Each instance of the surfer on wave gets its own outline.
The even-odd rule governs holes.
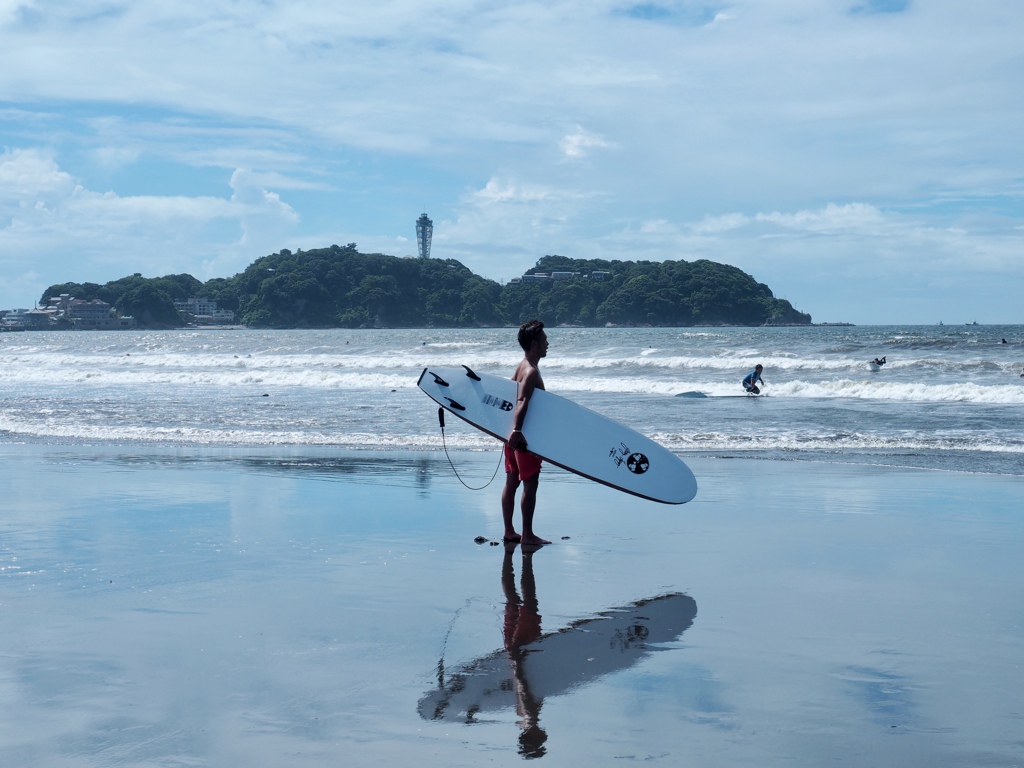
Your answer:
[[[746,392],[756,395],[760,394],[760,389],[755,385],[759,381],[763,387],[765,383],[761,377],[764,368],[761,364],[757,364],[754,370],[749,373],[742,381],[742,385]]]
[[[541,462],[540,458],[527,452],[527,440],[521,431],[534,389],[545,389],[539,369],[539,360],[547,355],[548,343],[543,322],[531,319],[519,328],[518,340],[524,351],[524,358],[518,365],[512,379],[518,383],[518,393],[513,416],[513,427],[505,447],[506,482],[501,497],[505,541],[537,546],[552,543],[537,536],[533,530],[533,523]],[[522,517],[522,534],[517,533],[513,524],[516,491],[521,483],[523,487],[520,504]]]

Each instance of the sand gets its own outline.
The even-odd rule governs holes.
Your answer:
[[[479,493],[462,488],[441,453],[126,448],[0,444],[0,703],[0,766],[136,766],[511,765],[531,755],[550,765],[607,765],[633,761],[696,766],[1011,766],[1024,764],[1024,485],[1019,478],[833,464],[703,459],[690,461],[701,487],[695,502],[679,507],[654,504],[546,468],[539,496],[537,531],[556,542],[530,555],[490,543],[501,535],[498,482]],[[467,480],[483,483],[494,469],[498,453],[461,453],[453,457]],[[509,616],[540,640],[507,648]],[[446,695],[453,704],[439,714],[434,704]]]

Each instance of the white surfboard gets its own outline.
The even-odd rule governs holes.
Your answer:
[[[749,392],[743,394],[709,395],[700,391],[688,391],[677,393],[675,397],[690,399],[712,399],[735,398],[749,398],[765,396],[763,392],[759,395]]]
[[[697,491],[697,483],[691,470],[674,453],[634,430],[562,397],[543,390],[534,390],[522,429],[528,451],[555,465],[582,476],[637,496],[662,503],[681,504],[693,499]],[[504,441],[511,432],[514,406],[518,393],[518,384],[510,379],[487,374],[478,374],[464,366],[457,368],[425,368],[417,385],[443,408],[484,432]]]

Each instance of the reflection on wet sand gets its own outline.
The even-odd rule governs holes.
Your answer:
[[[666,594],[614,608],[572,623],[560,631],[543,634],[530,551],[523,550],[520,585],[517,591],[513,561],[514,545],[507,545],[500,580],[506,601],[503,626],[504,648],[464,664],[446,677],[441,673],[438,686],[420,700],[418,708],[421,718],[470,724],[481,721],[480,715],[514,708],[520,720],[519,753],[526,758],[543,757],[548,736],[539,721],[544,699],[569,693],[604,676],[627,669],[657,650],[657,644],[675,641],[692,624],[697,612],[695,600],[681,593]]]

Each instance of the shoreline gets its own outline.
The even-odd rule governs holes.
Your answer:
[[[644,501],[562,472],[545,469],[538,498],[537,531],[556,543],[529,555],[500,547],[500,481],[476,494],[460,486],[441,451],[260,451],[197,447],[26,445],[0,443],[0,487],[7,503],[0,524],[1,687],[9,705],[0,745],[5,762],[29,767],[185,763],[196,765],[477,765],[482,751],[498,766],[521,763],[525,721],[506,700],[439,719],[433,715],[446,682],[477,673],[532,693],[520,702],[552,763],[666,758],[706,765],[814,766],[839,759],[882,766],[1016,765],[1019,760],[1020,689],[1024,684],[1024,565],[1018,555],[1024,536],[1024,488],[1016,477],[793,461],[687,458],[700,484],[696,500],[680,507]],[[576,684],[509,655],[502,635],[515,602],[510,595],[533,604],[543,646],[559,670],[584,676]],[[455,461],[467,479],[486,479],[494,469],[493,456],[464,450]],[[601,657],[586,643],[601,626],[637,654]],[[473,707],[472,688],[451,707]],[[588,675],[590,657],[605,665]],[[657,601],[660,612],[638,610]]]
[[[197,453],[292,457],[303,456],[326,458],[352,453],[360,456],[407,457],[422,454],[432,457],[464,455],[472,460],[477,457],[499,455],[499,443],[477,446],[407,445],[385,446],[364,444],[314,443],[283,442],[279,443],[200,443],[184,440],[160,440],[127,442],[118,439],[66,438],[56,442],[49,436],[14,435],[0,435],[0,451],[6,446],[28,446],[39,448],[148,452]],[[869,450],[817,451],[796,452],[788,450],[771,452],[759,448],[750,450],[728,449],[672,452],[684,461],[740,461],[805,464],[826,467],[858,467],[999,477],[1024,477],[1024,466],[1014,460],[1017,454],[953,449],[934,449],[930,452],[909,451],[902,455],[894,454],[880,455]],[[989,469],[978,469],[979,456],[987,458]],[[947,466],[936,466],[936,455],[949,460]],[[552,467],[555,471],[570,474],[567,470]]]

